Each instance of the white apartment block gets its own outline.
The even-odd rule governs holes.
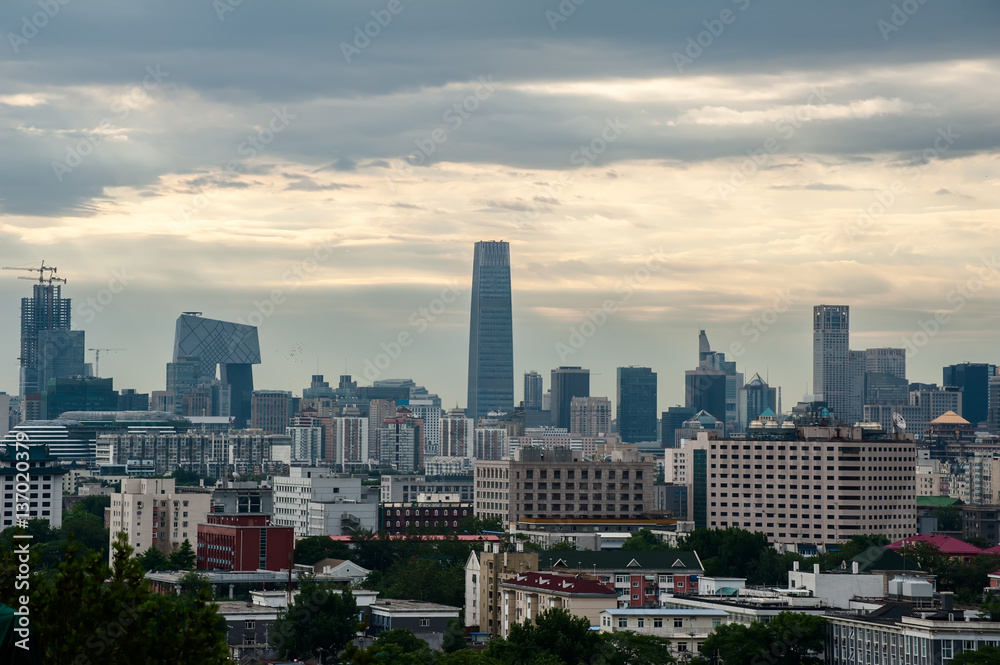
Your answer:
[[[447,457],[472,457],[474,453],[474,425],[473,420],[466,417],[464,409],[453,409],[441,418],[441,446],[440,455]]]
[[[111,494],[110,519],[110,531],[112,542],[120,531],[126,533],[129,543],[138,555],[153,545],[165,553],[169,553],[179,548],[185,539],[191,541],[193,548],[196,543],[198,523],[204,522],[211,509],[211,492],[179,491],[173,478],[130,478],[122,480],[121,492]],[[113,551],[109,550],[109,561],[113,555]]]
[[[371,461],[369,432],[369,419],[358,416],[343,416],[334,419],[335,457],[335,462],[346,471],[350,468],[359,468],[366,465]]]
[[[363,492],[361,479],[337,474],[331,474],[329,469],[313,467],[291,467],[288,476],[276,476],[273,481],[273,504],[272,525],[294,527],[296,539],[310,535],[310,514],[315,514],[322,509],[319,505],[310,508],[310,504],[337,503],[363,503]]]
[[[14,526],[17,519],[46,519],[53,528],[60,528],[62,520],[62,478],[66,468],[59,466],[59,460],[51,456],[47,447],[42,445],[30,445],[18,448],[13,442],[9,442],[4,455],[0,456],[0,503],[2,507],[1,530]],[[25,475],[28,482],[24,483]]]
[[[424,458],[441,455],[442,441],[442,411],[440,407],[435,405],[432,400],[415,400],[411,399],[405,405],[413,412],[413,417],[423,419],[424,448]]]
[[[290,462],[304,462],[315,465],[323,459],[323,438],[324,428],[320,426],[291,426],[286,429],[286,435],[290,437]]]
[[[853,535],[880,533],[894,541],[914,535],[916,522],[915,448],[911,434],[891,434],[876,427],[867,430],[860,427],[804,427],[789,431],[762,431],[742,439],[687,441],[681,450],[686,457],[684,465],[689,478],[689,509],[697,527],[722,529],[732,526],[765,533],[772,544],[824,546],[846,541]]]
[[[727,623],[729,616],[726,611],[719,609],[689,609],[667,608],[652,609],[640,608],[619,608],[600,611],[600,633],[625,631],[643,635],[649,635],[670,640],[669,650],[673,656],[680,658],[698,656],[701,645],[715,629]]]

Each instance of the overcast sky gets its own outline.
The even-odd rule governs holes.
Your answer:
[[[967,360],[996,362],[1000,307],[998,143],[1000,136],[1000,5],[993,0],[719,0],[688,2],[378,0],[374,2],[191,0],[124,5],[110,0],[6,1],[0,9],[0,251],[3,265],[56,264],[74,302],[73,327],[87,331],[87,346],[127,349],[101,356],[101,374],[143,391],[163,389],[176,317],[183,311],[258,324],[264,363],[256,369],[256,387],[301,391],[317,368],[333,381],[343,371],[386,378],[411,377],[452,404],[465,404],[472,253],[476,240],[501,239],[511,242],[517,400],[523,374],[566,364],[592,368],[592,394],[614,395],[614,367],[646,364],[659,373],[660,408],[683,402],[683,371],[696,365],[699,327],[749,375],[756,371],[782,387],[786,410],[811,389],[811,306],[819,303],[851,305],[852,347],[913,345],[909,379],[941,382],[941,365]],[[7,271],[1,275],[0,390],[17,393],[19,300],[31,287]],[[377,357],[402,333],[408,343],[390,363]]]

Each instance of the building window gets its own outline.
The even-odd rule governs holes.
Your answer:
[[[430,625],[430,619],[428,618],[421,618],[420,621],[419,625],[422,627],[429,627]]]
[[[673,627],[676,628],[682,628],[683,626],[683,619],[681,618],[674,618],[673,623]]]
[[[639,628],[643,628],[645,627],[644,618],[641,617],[637,619],[637,627]]]
[[[619,618],[618,621],[618,627],[621,628],[627,628],[627,618]]]
[[[662,628],[663,626],[663,619],[661,618],[654,618],[653,621],[653,627],[656,628]]]
[[[245,629],[252,630],[255,628],[255,621],[253,620],[246,620],[245,623]]]

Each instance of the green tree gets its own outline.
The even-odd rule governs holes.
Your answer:
[[[777,665],[796,665],[822,662],[820,655],[825,651],[826,623],[822,617],[794,612],[781,612],[767,624],[767,629],[772,637],[772,654],[777,656]],[[783,649],[775,649],[773,645],[783,645]]]
[[[651,530],[643,528],[638,531],[625,540],[622,546],[622,550],[639,551],[650,551],[667,549],[656,537]]]
[[[169,566],[171,570],[190,570],[194,569],[196,562],[196,556],[188,539],[185,539],[179,549],[173,552],[169,556]]]
[[[186,470],[182,468],[177,468],[168,477],[175,478],[177,486],[198,486],[205,477],[196,472]]]
[[[728,665],[747,665],[764,662],[769,655],[770,645],[770,634],[764,625],[758,622],[747,625],[733,623],[720,626],[711,633],[702,645],[701,653],[711,660],[720,660]]]
[[[329,653],[339,653],[354,636],[357,629],[357,604],[350,590],[338,590],[331,583],[318,583],[312,575],[305,575],[300,578],[299,593],[287,610],[281,613],[270,634],[270,645],[286,658],[310,658],[319,646]]]
[[[135,556],[144,570],[148,572],[155,571],[170,570],[170,562],[167,556],[152,544],[146,551]]]
[[[956,506],[935,507],[930,514],[938,519],[938,530],[943,531],[962,531],[963,526],[962,513],[961,509]]]
[[[346,560],[351,558],[351,552],[346,543],[334,541],[326,536],[315,536],[301,539],[295,544],[294,555],[294,563],[312,566],[322,559],[329,558]]]
[[[467,642],[465,633],[462,629],[461,623],[455,619],[450,619],[442,640],[442,650],[447,653],[452,653],[467,648]]]
[[[100,552],[102,556],[106,556],[106,551],[110,538],[109,530],[105,528],[103,517],[99,517],[78,505],[69,514],[64,517],[61,529],[64,535],[72,534],[74,539],[88,549]]]
[[[484,531],[495,531],[497,532],[504,531],[502,521],[500,517],[496,517],[482,518],[473,514],[459,521],[458,533],[478,533]]]
[[[649,635],[638,634],[628,631],[617,631],[601,634],[603,642],[601,652],[607,665],[632,665],[638,663],[646,665],[670,665],[676,662],[669,650],[670,640]]]
[[[562,540],[552,544],[552,545],[547,548],[547,551],[553,551],[551,552],[562,551],[577,551],[577,546],[573,543],[567,540]]]
[[[73,507],[73,511],[83,510],[94,515],[103,521],[105,513],[105,509],[110,507],[111,501],[111,496],[92,495],[81,498]]]
[[[981,646],[977,651],[964,651],[955,655],[951,661],[951,665],[1000,665],[1000,648],[989,646]]]
[[[986,549],[992,546],[985,538],[972,536],[974,537],[968,537],[964,539],[965,543],[972,545],[981,549]]]
[[[590,621],[584,617],[576,617],[557,607],[537,615],[534,625],[529,620],[522,624],[512,624],[507,639],[493,639],[487,649],[487,655],[506,665],[520,665],[524,663],[570,663],[589,662],[590,658],[599,651],[602,643],[598,634],[590,629]]]
[[[104,557],[94,550],[86,550],[71,538],[67,541],[64,560],[57,565],[52,575],[39,578],[32,597],[33,614],[32,625],[37,629],[37,644],[44,654],[44,663],[58,665],[93,663],[120,665],[138,663],[183,663],[195,665],[223,665],[229,658],[221,619],[206,587],[201,587],[194,598],[151,593],[124,534],[119,534],[113,545],[114,563],[109,569]]]

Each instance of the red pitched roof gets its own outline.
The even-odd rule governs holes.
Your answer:
[[[992,547],[982,550],[982,553],[987,554],[1000,555],[1000,544]]]
[[[952,556],[972,556],[982,554],[988,552],[951,536],[922,534],[909,537],[886,546],[892,550],[898,550],[903,546],[907,544],[926,543],[936,546],[941,553]]]
[[[566,594],[580,594],[617,595],[617,591],[610,587],[595,580],[571,576],[532,572],[517,575],[503,581],[501,585],[509,585]]]

